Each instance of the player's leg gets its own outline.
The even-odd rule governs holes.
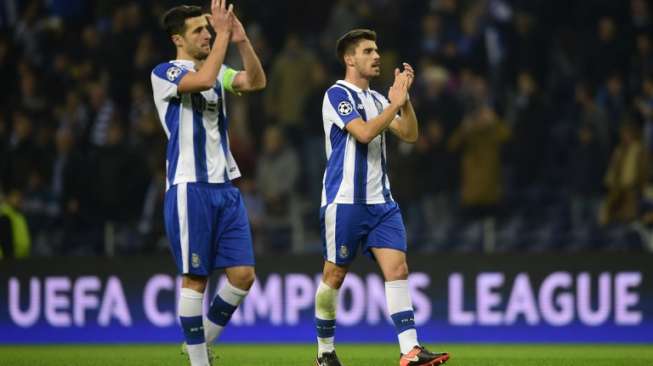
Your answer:
[[[212,199],[216,207],[220,207],[220,213],[215,219],[214,226],[216,230],[214,241],[215,252],[213,262],[213,268],[224,268],[228,281],[220,288],[212,301],[204,322],[206,338],[208,343],[214,342],[219,336],[229,321],[233,313],[242,302],[246,296],[255,279],[254,258],[251,232],[245,207],[240,193],[238,189],[229,185],[221,187],[212,191]]]
[[[316,291],[315,302],[315,320],[317,332],[318,352],[316,362],[317,366],[337,366],[341,365],[336,355],[334,342],[335,336],[336,310],[339,290],[346,276],[349,264],[355,257],[361,237],[364,233],[360,226],[366,221],[360,218],[361,213],[366,212],[364,205],[331,204],[320,209],[321,232],[323,247],[324,263],[322,280]]]
[[[179,299],[179,315],[186,342],[186,349],[192,365],[209,365],[210,361],[208,355],[203,326],[203,299],[207,281],[207,277],[203,276],[184,275],[182,281],[182,287]]]
[[[399,207],[394,203],[375,205],[371,211],[376,212],[379,219],[378,223],[373,230],[369,233],[367,243],[364,244],[364,253],[373,255],[381,270],[385,280],[386,299],[387,307],[396,329],[402,356],[400,360],[400,366],[415,365],[433,365],[443,363],[449,358],[447,354],[434,354],[424,349],[419,343],[415,327],[414,314],[408,283],[408,267],[406,259],[406,235]]]
[[[235,311],[245,298],[254,281],[255,277],[254,267],[250,266],[237,266],[224,269],[228,280],[218,291],[211,303],[206,317],[204,320],[204,325],[205,335],[207,343],[211,344],[217,339]]]
[[[339,290],[343,283],[348,270],[348,266],[339,265],[326,261],[324,264],[322,280],[316,291],[315,300],[315,322],[317,330],[318,354],[318,359],[322,357],[326,353],[331,353],[335,351],[334,341],[335,335],[336,310]]]
[[[407,353],[415,346],[419,346],[417,335],[414,324],[414,313],[407,280],[408,276],[408,268],[405,253],[399,250],[387,248],[372,248],[371,250],[381,270],[385,280],[386,303],[397,332],[402,353]]]
[[[170,243],[173,256],[179,272],[183,277],[178,306],[181,326],[186,340],[185,349],[193,366],[205,366],[210,364],[202,325],[203,301],[207,278],[212,269],[211,246],[211,229],[206,220],[206,193],[203,188],[191,183],[183,183],[172,187],[166,192],[164,213],[166,230]]]
[[[414,314],[408,281],[408,269],[405,253],[399,250],[388,248],[371,248],[385,279],[386,300],[388,309],[396,329],[401,349],[400,366],[427,365],[440,365],[449,359],[448,353],[432,353],[421,346],[418,341],[414,320]]]

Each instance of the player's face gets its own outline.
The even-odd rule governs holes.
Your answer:
[[[354,66],[360,75],[367,78],[378,76],[380,73],[380,57],[376,43],[376,42],[369,40],[361,40],[358,44],[355,50],[354,57]]]
[[[184,36],[184,47],[189,55],[199,60],[204,60],[210,52],[210,47],[211,35],[209,31],[209,25],[207,19],[203,16],[199,16],[197,17],[186,19],[186,30]]]

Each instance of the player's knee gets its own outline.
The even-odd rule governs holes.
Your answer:
[[[182,288],[188,288],[200,293],[204,293],[206,287],[207,279],[206,277],[202,276],[188,275],[184,275],[182,281]]]
[[[386,274],[386,280],[389,281],[403,280],[407,279],[409,274],[408,269],[407,263],[403,261],[403,263],[393,266]]]
[[[255,273],[254,269],[249,269],[241,271],[235,276],[233,285],[243,290],[249,290],[253,284],[255,280]]]
[[[243,280],[243,284],[245,288],[245,289],[249,290],[252,286],[255,280],[255,272],[252,268],[252,270],[247,272],[244,276]]]
[[[341,286],[344,281],[347,271],[337,267],[334,267],[324,273],[324,277],[323,280],[329,287],[337,289],[341,287]]]

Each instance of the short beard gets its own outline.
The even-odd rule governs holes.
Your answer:
[[[206,53],[202,51],[203,52],[198,52],[195,56],[196,59],[198,60],[203,61],[208,57],[208,53]]]
[[[380,76],[380,70],[378,73],[376,70],[372,69],[368,72],[362,72],[359,74],[365,78],[370,79]]]

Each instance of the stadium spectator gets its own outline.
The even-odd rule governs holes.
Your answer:
[[[7,113],[3,111],[4,112],[0,112],[0,196],[4,191],[4,187],[8,184],[7,177],[8,172],[9,152],[9,124],[7,120]]]
[[[320,185],[323,175],[325,162],[324,153],[324,129],[322,121],[321,110],[314,107],[323,103],[324,96],[322,92],[328,88],[328,73],[325,65],[316,61],[310,75],[311,83],[315,86],[310,94],[308,95],[304,104],[303,119],[303,141],[301,149],[302,153],[300,156],[302,173],[302,177],[299,182],[300,188],[310,200],[314,203],[321,194]],[[316,205],[314,212],[319,208]]]
[[[88,141],[94,147],[99,147],[107,145],[108,133],[112,123],[119,123],[119,119],[114,102],[108,94],[106,86],[101,82],[95,82],[88,86],[88,96],[91,108],[90,113],[90,119],[91,123],[88,132]]]
[[[506,66],[507,83],[516,83],[517,79],[520,74],[514,71],[521,70],[531,70],[532,77],[536,80],[543,80],[546,67],[546,52],[547,48],[542,45],[546,45],[547,39],[540,31],[536,18],[530,14],[519,10],[514,16],[508,36],[508,41],[509,45]]]
[[[301,134],[303,126],[302,116],[304,103],[315,87],[306,76],[311,74],[316,61],[315,57],[311,51],[306,48],[298,35],[290,34],[287,38],[284,48],[273,63],[270,75],[269,87],[265,95],[265,108],[268,116],[284,128],[290,142],[296,147],[300,145],[302,139]]]
[[[120,223],[126,223],[128,219],[135,218],[139,213],[141,208],[148,179],[146,175],[148,171],[145,163],[143,154],[139,154],[130,147],[126,141],[124,129],[118,121],[113,121],[109,126],[105,145],[97,148],[91,155],[91,165],[89,169],[94,182],[92,189],[95,203],[94,212],[102,222],[113,221]],[[129,184],[115,184],[122,181]]]
[[[482,105],[476,110],[466,116],[462,123],[449,139],[448,144],[450,150],[459,152],[461,156],[461,205],[467,215],[472,218],[478,218],[490,215],[495,215],[502,199],[503,184],[501,174],[502,170],[501,147],[510,139],[511,131],[499,118],[494,110],[490,106]]]
[[[630,72],[628,82],[631,89],[631,94],[635,94],[639,89],[640,83],[646,77],[653,74],[653,45],[651,42],[651,36],[647,33],[641,33],[636,36],[635,43],[635,49],[634,53],[631,57],[630,66]]]
[[[650,3],[645,0],[631,0],[630,3],[630,25],[629,23],[631,33],[648,33],[650,34],[653,29],[653,20],[651,19],[650,6],[649,8]]]
[[[460,26],[461,30],[460,34],[457,39],[457,48],[464,66],[478,73],[484,73],[487,69],[487,57],[485,45],[483,38],[480,20],[477,13],[468,10],[462,17]]]
[[[605,163],[602,161],[599,144],[594,135],[594,131],[590,126],[582,125],[578,128],[576,137],[572,142],[575,147],[571,150],[570,159],[571,159],[567,175],[570,179],[571,200],[570,204],[571,222],[573,229],[579,229],[593,225],[597,222],[598,214],[598,209]]]
[[[16,59],[17,53],[12,48],[13,45],[8,38],[8,35],[0,33],[0,70],[4,70],[0,74],[0,83],[6,87],[6,90],[17,90],[16,67]],[[11,93],[0,93],[0,106],[4,106],[10,101],[12,97]]]
[[[31,243],[30,234],[27,221],[21,211],[22,199],[22,193],[18,190],[13,189],[5,198],[0,197],[0,259],[5,258],[25,258],[30,255]]]
[[[433,229],[432,224],[443,225],[450,222],[455,211],[454,198],[459,179],[459,173],[458,162],[455,155],[447,149],[447,139],[454,130],[448,131],[438,119],[430,119],[425,122],[421,129],[420,137],[415,145],[418,163],[421,168],[417,188],[421,203],[421,212],[426,230]],[[428,232],[421,234],[428,236]]]
[[[598,90],[596,97],[597,104],[606,114],[608,120],[610,132],[608,133],[612,136],[617,136],[619,129],[619,125],[623,119],[627,111],[625,88],[621,74],[615,73],[608,76]]]
[[[634,102],[635,108],[638,113],[639,118],[643,121],[643,142],[649,153],[653,152],[653,76],[648,76],[641,81],[641,92],[635,97]]]
[[[72,130],[62,127],[57,131],[55,141],[55,151],[50,169],[52,176],[49,190],[54,202],[54,209],[57,214],[53,219],[51,231],[52,235],[50,249],[53,253],[61,253],[66,254],[73,243],[77,242],[74,237],[76,232],[83,229],[88,215],[88,204],[90,197],[90,186],[87,174],[80,174],[80,172],[89,172],[87,162],[78,147],[78,142]]]
[[[625,45],[619,41],[619,36],[616,22],[612,17],[604,16],[599,19],[596,26],[596,32],[595,37],[591,40],[592,46],[584,48],[585,52],[584,59],[584,76],[591,81],[593,87],[597,87],[600,82],[605,76],[615,72],[622,73],[624,65],[623,60],[626,60]]]
[[[257,164],[256,183],[257,189],[263,199],[265,211],[265,217],[263,221],[263,231],[267,242],[264,246],[267,250],[276,252],[290,249],[291,241],[291,212],[294,208],[293,193],[296,188],[299,175],[299,160],[293,147],[287,143],[283,130],[279,127],[272,126],[267,128],[264,133],[262,153]]]
[[[613,223],[629,223],[637,217],[644,186],[648,180],[649,166],[649,160],[648,155],[641,142],[638,129],[634,124],[624,124],[620,131],[620,142],[613,152],[604,180],[607,191],[599,213],[599,220],[602,225]]]
[[[13,111],[12,120],[12,131],[8,139],[7,160],[4,175],[4,186],[6,190],[17,188],[26,187],[28,174],[35,167],[42,167],[44,154],[38,148],[36,144],[35,131],[35,126],[32,118],[28,114],[23,111],[18,109]]]
[[[513,189],[520,191],[535,186],[542,179],[541,172],[542,166],[546,158],[546,153],[548,145],[548,110],[533,74],[526,71],[518,73],[516,84],[516,93],[511,99],[507,114],[507,122],[513,132],[513,138],[509,145],[508,157],[513,169],[512,179]]]
[[[578,107],[575,118],[583,125],[587,126],[593,129],[593,133],[601,149],[601,155],[604,160],[607,160],[615,139],[610,133],[611,130],[609,122],[605,112],[596,102],[592,91],[588,85],[583,83],[577,83],[575,98]]]

